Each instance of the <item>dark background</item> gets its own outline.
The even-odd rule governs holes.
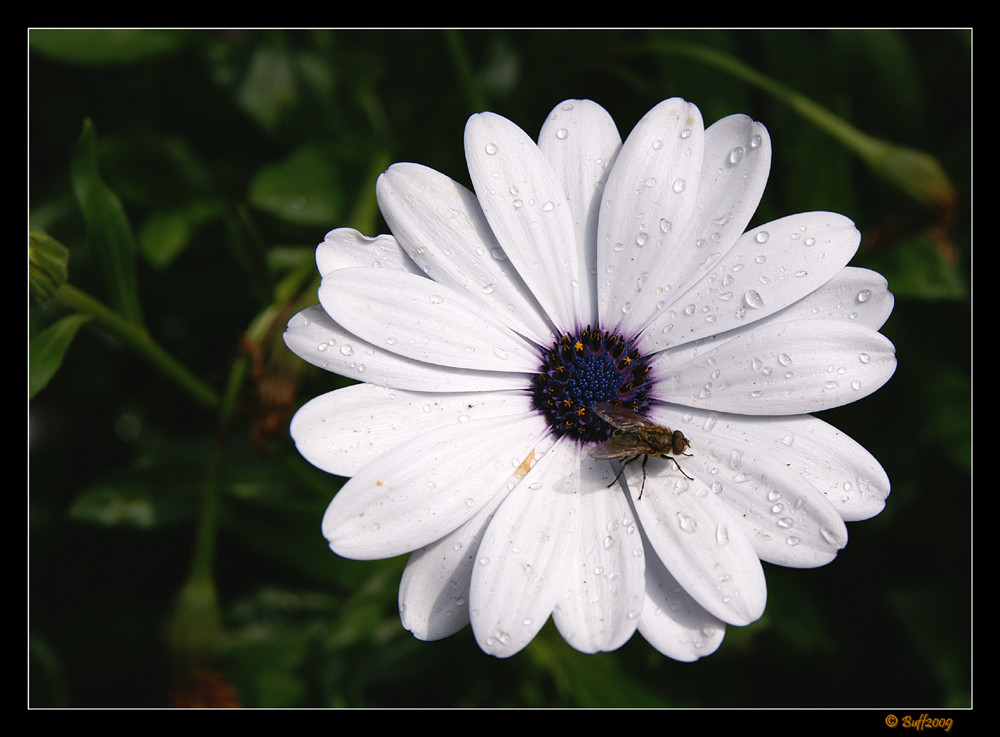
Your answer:
[[[225,444],[225,463],[214,572],[223,630],[200,685],[226,702],[252,707],[861,707],[926,709],[971,706],[971,32],[962,30],[444,31],[30,31],[29,35],[29,220],[70,248],[70,283],[100,299],[105,298],[69,178],[75,144],[88,118],[96,129],[101,175],[123,203],[139,245],[137,280],[146,324],[157,341],[218,391],[236,358],[254,358],[236,415],[225,425],[100,329],[81,329],[55,378],[29,405],[29,707],[155,707],[179,704],[176,654],[166,635],[176,596],[188,575],[199,499],[216,449]],[[706,122],[740,111],[766,123],[775,149],[769,185],[754,224],[812,208],[841,212],[856,221],[864,237],[853,264],[881,271],[897,300],[884,332],[896,345],[899,370],[885,387],[860,403],[821,415],[874,453],[894,485],[884,513],[849,527],[850,543],[831,565],[810,571],[765,566],[770,596],[764,618],[746,628],[729,627],[719,652],[693,665],[659,655],[638,635],[617,652],[587,657],[569,648],[550,623],[525,651],[506,661],[481,654],[468,629],[442,642],[420,643],[399,625],[395,596],[404,559],[362,564],[330,554],[318,529],[322,512],[341,480],[317,472],[296,455],[286,431],[293,407],[343,381],[306,365],[285,350],[279,336],[288,313],[316,300],[308,282],[297,295],[275,295],[282,278],[309,263],[326,230],[348,224],[370,234],[386,231],[374,205],[374,176],[395,160],[419,161],[468,184],[461,138],[467,116],[487,108],[510,118],[534,137],[551,108],[566,98],[592,98],[613,114],[623,138],[648,108],[673,95],[698,103]],[[958,199],[945,208],[918,201],[796,112],[784,99],[694,55],[678,41],[711,49],[802,94],[867,134],[932,154],[950,178]],[[274,330],[249,346],[240,336],[272,304],[284,308]],[[63,313],[53,305],[29,311],[30,336]]]

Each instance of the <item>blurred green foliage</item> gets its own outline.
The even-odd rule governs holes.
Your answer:
[[[30,706],[137,707],[204,704],[267,707],[788,707],[969,706],[971,701],[971,313],[970,286],[971,32],[885,30],[798,31],[520,30],[32,30],[29,34],[29,192],[32,245],[58,243],[68,251],[67,285],[30,310],[29,533]],[[854,264],[881,270],[898,300],[884,331],[897,347],[899,370],[887,386],[863,402],[823,415],[879,457],[894,484],[887,508],[877,519],[850,525],[851,543],[831,565],[807,572],[767,566],[770,603],[763,619],[744,629],[730,627],[719,652],[695,665],[670,662],[636,636],[618,652],[586,657],[568,647],[549,624],[523,653],[504,662],[481,654],[468,630],[435,644],[416,641],[399,625],[395,596],[403,560],[361,563],[339,559],[328,550],[318,528],[324,508],[340,484],[297,457],[286,429],[296,405],[345,383],[291,356],[279,338],[288,316],[315,300],[314,249],[327,230],[347,224],[369,234],[386,231],[374,203],[374,177],[394,160],[419,161],[466,183],[461,134],[468,115],[486,108],[507,116],[535,136],[549,110],[566,97],[594,98],[613,115],[623,136],[656,101],[677,95],[698,103],[707,122],[741,111],[767,124],[775,150],[770,182],[756,223],[814,208],[842,212],[857,221],[864,238]],[[80,318],[86,297],[108,308],[110,315]],[[898,153],[923,165],[900,182]],[[39,284],[51,293],[65,278],[57,268]],[[157,360],[163,353],[178,361],[173,374]],[[809,116],[815,106],[835,127]]]

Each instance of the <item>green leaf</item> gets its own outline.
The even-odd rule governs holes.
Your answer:
[[[128,64],[176,50],[186,42],[187,35],[173,30],[111,29],[35,29],[30,32],[29,41],[31,50],[49,57],[66,62],[94,65]]]
[[[340,212],[340,184],[336,174],[339,165],[326,149],[316,146],[307,146],[298,150],[282,162],[262,169],[253,181],[250,192],[250,201],[256,207],[292,223],[314,226],[326,226],[336,221]]]
[[[129,220],[117,195],[104,184],[99,174],[96,147],[96,132],[92,123],[88,118],[75,147],[72,168],[72,178],[75,195],[86,222],[90,244],[115,308],[128,320],[141,324],[141,314],[134,269],[135,241]]]
[[[71,315],[60,320],[30,340],[29,345],[29,399],[33,397],[45,387],[61,366],[63,358],[79,328],[91,318],[84,315]]]
[[[148,219],[141,230],[139,240],[143,255],[149,262],[158,268],[166,268],[188,247],[194,232],[197,228],[221,212],[221,208],[214,203],[203,201],[189,203],[185,206],[167,211],[158,212]]]
[[[201,458],[192,457],[193,450],[182,446],[164,457],[139,459],[135,465],[113,474],[86,489],[75,499],[68,511],[70,519],[105,527],[116,527],[145,530],[158,529],[190,521],[194,516],[198,505],[199,483],[191,481],[205,474]]]
[[[947,299],[965,299],[969,293],[960,266],[951,256],[948,244],[939,242],[931,234],[912,239],[888,252],[873,255],[865,265],[882,273],[889,281],[891,291],[898,297],[911,297],[934,300]]]

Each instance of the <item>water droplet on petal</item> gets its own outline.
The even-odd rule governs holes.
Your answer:
[[[489,155],[494,155],[498,152],[498,147],[493,143],[488,143],[485,147],[485,152]]]
[[[744,300],[747,306],[755,309],[764,306],[764,301],[760,294],[755,290],[748,290],[744,296]]]
[[[724,525],[719,525],[716,530],[716,541],[719,547],[725,547],[729,542],[728,528]]]
[[[678,512],[678,518],[681,529],[686,532],[693,533],[697,528],[697,521],[692,517]]]

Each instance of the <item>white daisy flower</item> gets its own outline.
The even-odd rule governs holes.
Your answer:
[[[284,337],[291,350],[309,362],[364,383],[316,397],[297,412],[290,429],[301,455],[326,472],[350,478],[328,507],[321,527],[334,553],[356,560],[410,555],[398,592],[402,624],[420,639],[444,638],[470,623],[482,650],[504,658],[524,649],[550,616],[569,644],[585,653],[617,649],[637,631],[658,650],[677,660],[696,660],[719,647],[727,624],[745,625],[761,617],[767,596],[761,561],[800,568],[827,564],[847,542],[846,521],[865,519],[881,511],[890,483],[878,462],[857,443],[808,413],[855,401],[884,385],[895,369],[894,347],[879,332],[894,302],[878,273],[847,266],[861,239],[851,220],[828,211],[793,215],[744,232],[762,195],[770,164],[771,143],[764,126],[738,114],[705,128],[696,105],[672,98],[651,109],[623,143],[608,113],[592,101],[570,100],[552,110],[536,143],[510,121],[490,112],[472,116],[466,127],[465,150],[474,191],[427,167],[395,164],[378,179],[377,202],[393,234],[368,238],[348,229],[333,230],[319,247],[320,303],[291,319]],[[659,428],[660,445],[641,446],[649,432],[615,428],[608,405],[639,413]],[[608,438],[624,453],[605,460]]]

